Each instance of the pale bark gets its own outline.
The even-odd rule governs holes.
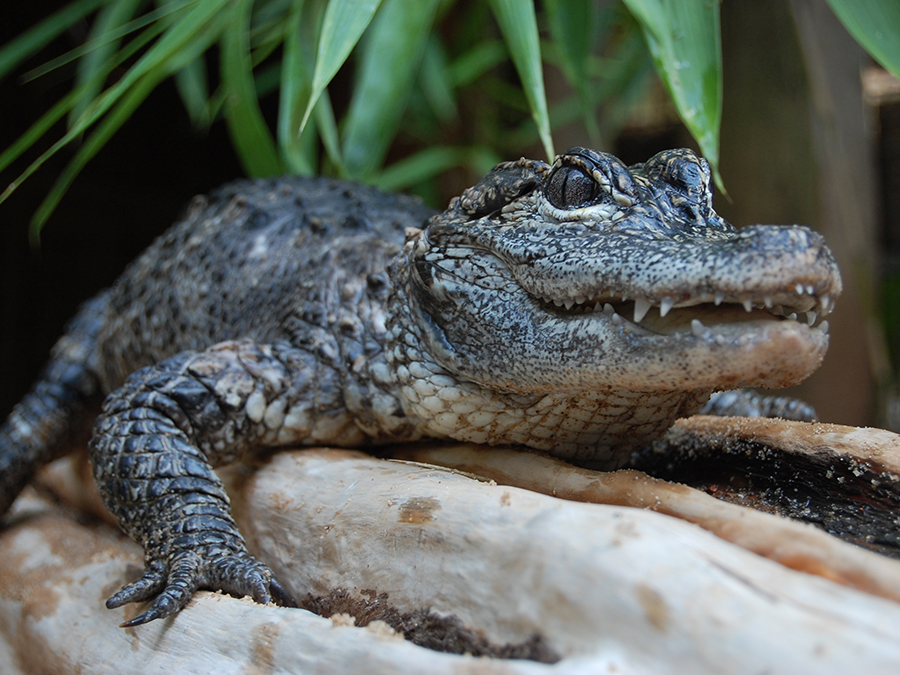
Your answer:
[[[255,605],[252,601],[203,592],[177,617],[124,631],[116,626],[141,610],[138,606],[106,611],[103,600],[139,573],[140,550],[105,524],[83,525],[33,497],[21,499],[0,535],[0,662],[8,673],[282,672],[287,673],[451,673],[487,670],[493,673],[594,672],[639,673],[759,673],[897,672],[900,667],[900,603],[896,602],[900,564],[832,539],[810,528],[713,500],[699,492],[631,472],[608,474],[588,472],[528,453],[464,446],[420,449],[419,458],[445,462],[573,499],[604,499],[621,505],[581,503],[476,479],[458,471],[378,459],[350,451],[312,450],[279,453],[257,471],[230,470],[233,502],[250,544],[302,601],[389,621],[430,613],[489,649],[538,644],[538,654],[560,658],[556,664],[444,654],[411,644],[377,621],[362,629],[344,614],[329,620],[305,611]],[[748,436],[791,452],[845,451],[894,471],[900,457],[900,437],[879,430],[696,418],[679,424],[673,434]],[[98,507],[59,466],[42,483],[90,512]],[[778,560],[779,564],[726,541],[722,537]],[[866,594],[830,579],[871,591]]]

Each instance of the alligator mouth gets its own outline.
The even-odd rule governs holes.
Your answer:
[[[831,313],[834,304],[831,295],[817,296],[813,287],[797,284],[795,292],[783,291],[777,294],[731,298],[718,291],[708,298],[702,296],[676,301],[668,295],[658,302],[644,299],[630,299],[608,293],[600,293],[590,298],[578,297],[563,300],[545,297],[539,299],[544,310],[554,315],[575,317],[590,314],[601,314],[614,325],[635,328],[661,335],[689,334],[696,338],[720,343],[733,337],[735,329],[751,329],[750,324],[790,321],[804,324],[827,335],[829,328],[828,321],[823,318]]]

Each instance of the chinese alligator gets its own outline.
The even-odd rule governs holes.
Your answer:
[[[125,625],[135,625],[178,612],[200,586],[290,605],[291,598],[265,565],[250,556],[232,518],[226,494],[212,467],[252,458],[277,447],[308,444],[354,447],[434,437],[494,444],[521,444],[599,468],[616,468],[636,449],[658,438],[676,418],[697,412],[714,391],[746,386],[774,388],[797,384],[820,364],[828,343],[826,316],[842,288],[837,267],[821,236],[804,227],[755,226],[736,230],[712,208],[708,164],[688,150],[667,151],[631,168],[609,154],[576,147],[549,164],[525,159],[501,164],[436,215],[413,199],[335,180],[290,177],[233,183],[191,203],[183,218],[130,266],[113,287],[85,304],[56,345],[42,377],[0,428],[0,511],[7,508],[37,468],[85,439],[91,403],[106,395],[89,443],[93,472],[104,501],[126,532],[146,550],[146,572],[107,601],[109,608],[152,598],[148,610]],[[777,399],[763,404],[774,415],[809,414]]]

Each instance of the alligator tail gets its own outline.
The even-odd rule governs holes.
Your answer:
[[[105,319],[108,303],[108,292],[103,292],[82,306],[52,350],[50,359],[34,387],[14,408],[0,429],[0,514],[5,512],[39,468],[87,441],[90,434],[91,411],[98,407],[100,390],[99,380],[91,364],[95,359],[98,335]]]

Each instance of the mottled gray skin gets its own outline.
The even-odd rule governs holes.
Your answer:
[[[55,347],[43,376],[0,429],[0,509],[5,510],[37,468],[79,441],[93,399],[108,393],[89,445],[94,474],[106,505],[146,553],[146,572],[107,601],[110,607],[152,598],[147,611],[124,625],[135,625],[178,612],[200,586],[291,605],[290,596],[266,567],[248,554],[213,466],[250,459],[279,446],[317,443],[353,447],[432,437],[528,445],[579,462],[612,469],[662,433],[676,418],[697,411],[714,390],[743,386],[783,387],[805,378],[819,363],[827,346],[827,329],[815,315],[791,316],[796,312],[828,313],[841,289],[837,269],[820,236],[803,227],[757,227],[736,231],[712,211],[708,165],[688,151],[670,151],[629,169],[605,153],[575,148],[551,165],[529,160],[501,164],[436,217],[415,200],[332,180],[295,178],[235,183],[193,203],[184,217],[129,267],[113,287],[85,305]],[[719,413],[760,404],[746,397],[716,404]],[[783,402],[764,403],[761,412],[810,414]]]

